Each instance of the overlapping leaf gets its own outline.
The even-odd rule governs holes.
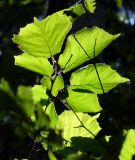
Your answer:
[[[40,80],[42,81],[40,81],[42,85],[44,85],[49,91],[51,88],[52,82],[50,77],[46,76],[45,76]]]
[[[71,77],[70,82],[73,88],[84,89],[91,91],[98,94],[102,94],[104,92],[102,91],[107,92],[118,85],[118,84],[123,83],[129,81],[127,78],[122,77],[114,70],[112,70],[110,66],[100,63],[101,64],[96,64],[96,67],[93,65],[92,64],[87,66],[86,67],[81,69],[74,72]],[[102,85],[102,87],[100,83],[99,78],[100,76],[100,78]],[[97,75],[96,68],[98,68],[97,69],[99,76]],[[102,88],[103,86],[103,90]]]
[[[79,112],[97,112],[101,111],[101,109],[100,104],[99,104],[97,95],[88,91],[84,90],[75,89],[71,87],[69,87],[68,90],[68,98],[67,96],[66,100],[68,104],[74,111]]]
[[[64,88],[64,83],[62,78],[61,75],[59,75],[55,78],[52,88],[52,92],[51,92],[54,97],[56,97],[59,91],[60,90]]]
[[[97,121],[97,118],[100,116],[98,115],[92,117],[87,114],[81,113],[76,113],[79,118],[85,127],[86,127],[90,130],[91,134],[85,129],[82,127],[79,121],[75,115],[72,111],[64,111],[59,117],[59,126],[57,126],[63,130],[63,138],[68,141],[68,143],[66,145],[68,146],[72,145],[69,142],[71,142],[71,138],[74,137],[88,137],[94,139],[94,138],[92,134],[95,134],[93,135],[98,135],[97,134],[101,129]]]
[[[17,103],[24,114],[29,117],[33,116],[34,112],[34,106],[33,102],[32,97],[31,87],[21,86],[19,86],[17,90],[17,96],[16,94]]]
[[[48,95],[46,93],[46,87],[42,85],[35,85],[32,89],[32,95],[34,103],[35,104],[39,103],[40,101],[40,100],[44,99],[48,99]]]
[[[85,28],[81,30],[74,35],[70,35],[67,40],[66,46],[63,54],[60,55],[59,61],[59,65],[63,68],[65,67],[64,71],[63,72],[65,73],[91,59],[94,57],[94,48],[95,50],[95,56],[98,56],[103,50],[106,47],[121,34],[113,35],[112,35],[97,27],[93,27],[92,29]],[[95,44],[95,40],[96,42],[96,47]],[[85,52],[86,50],[87,54]],[[88,53],[88,57],[87,55]]]
[[[75,5],[74,5],[69,8],[65,9],[61,11],[59,12],[61,12],[66,15],[67,15],[67,16],[71,22],[73,22],[80,16],[85,13],[85,9],[83,8],[82,4],[77,4]]]
[[[19,44],[20,48],[25,51],[25,52],[34,56],[40,56],[48,58],[60,52],[65,37],[72,25],[68,18],[66,16],[59,12],[56,12],[56,13],[52,15],[41,21],[38,21],[35,17],[33,23],[29,24],[25,27],[20,29],[19,35],[15,35],[13,39],[14,42],[18,44]]]
[[[58,122],[58,115],[57,115],[55,107],[53,102],[52,102],[47,106],[46,111],[45,113],[49,116],[50,120],[50,127],[54,128]]]
[[[18,56],[15,56],[15,64],[19,66],[23,67],[27,69],[38,73],[44,75],[52,75],[53,71],[53,67],[52,66],[46,58],[42,57],[35,57],[26,53],[24,53]]]

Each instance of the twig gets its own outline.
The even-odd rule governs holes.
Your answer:
[[[33,145],[28,157],[28,160],[30,160],[33,152],[36,144],[38,142],[34,141]]]

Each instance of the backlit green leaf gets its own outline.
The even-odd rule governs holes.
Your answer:
[[[25,86],[19,86],[17,89],[17,93],[16,97],[17,103],[20,108],[24,114],[27,114],[25,115],[29,117],[33,116],[34,112],[34,106],[33,102],[32,97],[31,87]]]
[[[66,46],[63,54],[60,55],[59,62],[58,62],[61,67],[61,68],[65,68],[63,72],[67,72],[76,67],[82,64],[87,61],[94,58],[94,45],[95,47],[95,56],[98,56],[103,50],[105,48],[114,40],[118,37],[119,37],[120,34],[114,35],[112,35],[97,27],[93,27],[92,29],[85,28],[77,32],[74,38],[74,35],[70,35],[67,40]],[[83,51],[85,50],[87,53],[87,54]],[[95,39],[96,41],[96,47],[95,44]],[[89,57],[87,55],[88,53]],[[76,36],[76,40],[75,38]],[[90,56],[90,59],[89,58]],[[66,64],[66,67],[65,66]]]
[[[25,27],[20,29],[19,35],[14,35],[13,41],[18,44],[19,44],[20,48],[25,51],[25,52],[34,56],[42,56],[48,58],[52,56],[50,55],[54,55],[60,52],[61,50],[62,45],[66,35],[71,27],[71,23],[67,17],[61,13],[57,12],[56,13],[52,15],[41,21],[38,21],[35,17],[33,23],[29,24]]]
[[[54,97],[56,97],[59,91],[60,90],[64,88],[64,83],[61,75],[59,74],[54,81],[52,89],[52,92],[51,92]]]
[[[85,9],[83,8],[82,4],[78,4],[74,5],[67,9],[62,10],[61,12],[67,15],[67,16],[71,22],[73,22],[80,16],[85,13]]]
[[[110,66],[100,63],[102,64],[96,64],[96,67],[103,87],[103,91],[95,68],[92,64],[87,66],[84,68],[78,70],[73,73],[71,77],[70,82],[73,88],[84,89],[91,91],[98,94],[102,94],[104,89],[104,92],[107,92],[118,85],[118,84],[123,83],[129,81],[127,78],[122,77],[114,70],[112,70]]]
[[[56,110],[54,105],[55,104],[51,102],[48,106],[47,105],[46,112],[45,113],[49,116],[50,120],[50,127],[54,128],[58,122],[58,116],[56,112]]]
[[[96,7],[96,5],[95,7],[96,3],[95,0],[85,0],[84,3],[86,8],[90,13],[94,13],[94,11]]]
[[[33,100],[35,104],[39,103],[40,101],[40,100],[44,99],[48,99],[48,95],[46,93],[46,87],[42,85],[34,85],[34,87],[32,89]]]
[[[52,75],[53,71],[53,67],[52,66],[46,58],[42,57],[35,57],[26,53],[24,53],[18,56],[15,56],[15,64],[22,67],[27,69],[38,73],[44,75]]]
[[[48,153],[49,159],[52,160],[57,160],[57,159],[53,153],[53,152],[49,150]]]
[[[45,76],[41,79],[42,86],[43,85],[48,89],[50,90],[51,88],[52,82],[50,78],[51,77]]]
[[[0,82],[0,90],[4,92],[13,98],[14,98],[15,95],[14,94],[11,88],[10,87],[9,83],[4,79],[1,79]]]
[[[84,90],[79,90],[74,88],[74,89],[71,87],[69,87],[68,90],[68,97],[66,98],[67,102],[72,109],[77,112],[97,112],[101,111],[101,108],[99,104],[97,95],[88,91]]]
[[[119,160],[132,160],[133,158],[134,155],[135,157],[135,130],[131,129],[127,131],[125,139],[123,143],[122,148],[120,152],[119,158],[121,159]]]
[[[68,141],[65,145],[68,146],[72,145],[70,144],[72,136],[73,137],[86,137],[94,139],[93,134],[92,136],[93,133],[96,137],[97,134],[101,129],[97,121],[97,119],[99,116],[99,114],[95,116],[92,117],[87,114],[81,113],[76,113],[79,118],[85,127],[89,129],[89,130],[92,134],[90,134],[87,130],[82,127],[79,121],[75,115],[72,111],[64,111],[59,117],[59,126],[57,126],[63,130],[63,138]]]

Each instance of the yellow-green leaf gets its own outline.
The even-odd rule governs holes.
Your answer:
[[[24,53],[18,56],[15,56],[15,64],[19,66],[27,69],[38,73],[44,75],[52,75],[53,71],[53,67],[52,66],[46,58],[42,57],[35,57],[26,53]]]
[[[84,90],[80,90],[76,88],[69,87],[68,90],[68,97],[66,99],[68,104],[74,111],[79,112],[90,112],[92,113],[101,111],[101,109],[100,105],[98,101],[98,98],[96,94],[92,93],[89,91]]]
[[[95,50],[95,56],[98,56],[103,50],[105,48],[114,40],[118,37],[119,37],[120,34],[114,35],[112,35],[97,27],[90,28],[92,29],[85,28],[79,31],[74,35],[70,35],[67,40],[66,46],[64,51],[63,54],[60,55],[59,62],[58,62],[62,69],[63,67],[64,69],[63,73],[64,72],[65,73],[89,60],[94,58],[94,48]],[[95,44],[95,40],[96,42],[96,47]],[[85,52],[86,50],[87,54]],[[88,57],[87,55],[88,53]]]
[[[101,64],[96,64],[96,68],[95,67],[93,64],[87,66],[74,72],[71,76],[70,82],[72,86],[72,88],[85,89],[93,92],[98,94],[102,94],[104,92],[102,91],[107,92],[118,85],[118,84],[123,83],[129,81],[129,79],[122,77],[118,74],[115,70],[111,69],[111,67],[103,63],[99,63]],[[100,83],[100,82],[101,81],[102,85],[102,87]],[[97,73],[96,70],[97,68],[98,74]],[[99,77],[101,77],[100,78],[100,81],[99,81]],[[99,73],[99,76],[98,78],[98,75]],[[103,86],[103,90],[102,88]]]
[[[85,127],[89,129],[92,134],[90,134],[87,130],[82,127],[80,122],[72,111],[64,111],[59,117],[59,123],[58,128],[59,128],[63,130],[63,134],[62,134],[64,139],[68,141],[65,145],[68,146],[72,145],[70,144],[72,136],[73,137],[87,137],[92,139],[96,138],[92,135],[93,133],[96,137],[97,134],[101,129],[97,121],[97,119],[99,116],[99,114],[95,116],[89,116],[88,114],[80,113],[76,113],[79,118]]]
[[[44,57],[48,58],[60,52],[64,39],[72,25],[67,16],[59,12],[56,12],[56,13],[48,17],[41,21],[40,21],[35,18],[33,23],[29,24],[25,27],[20,29],[19,35],[14,35],[13,41],[18,44],[19,44],[20,48],[27,53],[37,57],[41,56]]]

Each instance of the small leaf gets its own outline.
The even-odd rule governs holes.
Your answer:
[[[46,112],[45,113],[49,116],[50,120],[50,127],[54,128],[58,122],[59,118],[58,120],[58,114],[57,116],[56,110],[54,105],[55,104],[51,102],[48,106],[47,105]]]
[[[72,111],[64,111],[59,117],[59,124],[58,128],[59,126],[63,131],[63,137],[66,141],[67,139],[67,144],[64,145],[69,146],[71,145],[70,141],[71,143],[71,138],[74,137],[86,137],[94,139],[93,135],[90,134],[87,130],[80,126],[81,125],[79,121],[75,115]],[[91,133],[95,135],[96,136],[97,134],[101,129],[97,121],[97,119],[99,116],[99,114],[95,116],[92,117],[87,114],[81,113],[76,113],[79,118],[85,127],[89,129]]]
[[[71,77],[70,82],[72,86],[72,88],[85,89],[93,92],[98,94],[102,94],[104,89],[104,92],[107,92],[118,85],[118,84],[123,83],[129,81],[129,79],[122,77],[114,70],[112,70],[110,66],[100,63],[102,64],[96,64],[96,66],[102,85],[101,87],[101,85],[95,68],[93,64],[86,66],[87,67],[81,69],[74,72]],[[102,87],[103,85],[103,89],[102,91]]]
[[[37,106],[36,109],[36,115],[35,128],[37,131],[42,130],[46,129],[44,128],[49,128],[50,126],[50,120],[48,116],[48,115],[45,114],[42,106]]]
[[[50,78],[51,77],[45,76],[41,79],[42,86],[43,85],[48,89],[50,90],[51,88],[52,82]]]
[[[0,90],[4,92],[10,96],[10,97],[14,98],[15,96],[10,86],[6,80],[2,78],[0,81]]]
[[[117,6],[120,8],[122,8],[123,4],[123,0],[116,0],[117,2]]]
[[[48,153],[49,159],[52,160],[57,160],[57,159],[51,150],[49,150]]]
[[[34,106],[33,102],[32,97],[31,87],[21,86],[20,85],[17,89],[17,96],[16,94],[17,98],[16,96],[17,103],[23,112],[24,114],[25,112],[26,116],[31,117],[34,115]]]
[[[33,89],[32,87],[32,92],[34,104],[35,104],[39,103],[42,99],[46,99],[47,100],[48,99],[48,95],[46,93],[46,87],[42,85],[34,85]]]
[[[114,40],[118,37],[119,37],[120,34],[114,35],[112,35],[97,27],[93,27],[92,29],[85,28],[76,33],[74,37],[74,35],[70,35],[67,40],[66,46],[63,54],[60,55],[59,62],[58,62],[62,69],[63,68],[64,68],[66,64],[66,67],[63,72],[65,73],[78,66],[94,58],[94,46],[95,48],[95,56],[98,56],[103,50],[105,48]],[[85,50],[87,53],[87,54],[83,51]],[[96,41],[96,47],[95,44],[95,39]],[[89,57],[87,55],[88,53]],[[71,57],[71,59],[69,58]],[[68,65],[67,63],[68,61]],[[90,56],[90,59],[89,58]],[[69,60],[70,59],[70,62]]]
[[[83,14],[85,13],[85,9],[83,8],[82,4],[77,4],[75,5],[74,5],[67,9],[62,10],[61,12],[64,14],[66,14],[69,19],[72,23],[79,17]]]
[[[71,23],[67,17],[61,13],[57,12],[56,13],[52,15],[41,21],[38,21],[35,17],[33,23],[29,24],[25,27],[20,29],[19,35],[14,35],[13,41],[18,44],[19,44],[21,49],[25,51],[25,52],[34,56],[43,57],[49,58],[50,57],[60,52],[61,50],[62,45],[66,35],[71,27],[72,24]]]
[[[64,83],[61,75],[59,74],[56,78],[53,84],[52,91],[53,92],[51,92],[54,97],[56,97],[59,91],[64,88]]]
[[[18,56],[15,56],[15,64],[22,67],[27,69],[38,73],[44,75],[52,75],[53,71],[53,67],[52,66],[46,58],[42,57],[35,57],[26,53],[24,53]]]
[[[132,160],[134,155],[135,155],[135,130],[131,129],[127,131],[125,139],[123,143],[122,148],[120,152],[119,158],[121,159],[119,160]]]
[[[94,11],[96,7],[95,6],[96,2],[95,4],[95,0],[85,0],[84,3],[86,8],[90,13],[94,13]]]

